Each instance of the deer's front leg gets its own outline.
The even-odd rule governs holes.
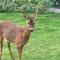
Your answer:
[[[21,60],[22,50],[23,46],[17,45],[18,53],[18,60]]]

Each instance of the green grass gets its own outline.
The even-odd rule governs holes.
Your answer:
[[[31,34],[30,38],[28,43],[24,46],[22,54],[22,60],[60,60],[60,14],[42,14],[44,15],[39,15],[37,18],[36,24],[35,27],[35,31],[32,33]],[[25,24],[25,19],[22,17],[23,15],[19,13],[0,13],[0,19],[10,20],[9,21],[11,20],[12,22],[18,24],[16,25],[20,24],[24,26]],[[3,56],[2,54],[3,60],[10,60],[9,52],[7,46],[6,42],[4,40]],[[14,44],[11,44],[11,48],[13,52],[13,54],[16,59],[17,60],[18,56],[17,58],[17,50]]]

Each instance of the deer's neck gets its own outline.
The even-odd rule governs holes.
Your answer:
[[[28,40],[30,35],[29,25],[26,25],[25,29],[24,27],[23,36],[23,40]]]

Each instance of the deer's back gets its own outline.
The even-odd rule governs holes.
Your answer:
[[[21,36],[23,29],[21,26],[18,26],[12,23],[13,22],[6,21],[4,21],[0,23],[0,28],[1,26],[0,31],[0,33],[2,36],[3,34],[4,39],[5,38],[10,42],[14,42],[14,41],[19,33],[19,36]],[[22,37],[17,38],[20,40],[21,38]],[[1,34],[1,31],[3,33]]]

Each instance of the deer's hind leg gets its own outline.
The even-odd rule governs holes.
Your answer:
[[[8,47],[10,54],[12,60],[15,60],[12,53],[10,46],[10,42],[9,44],[7,41]]]
[[[2,53],[3,45],[3,38],[4,37],[0,36],[0,60],[1,60]]]

